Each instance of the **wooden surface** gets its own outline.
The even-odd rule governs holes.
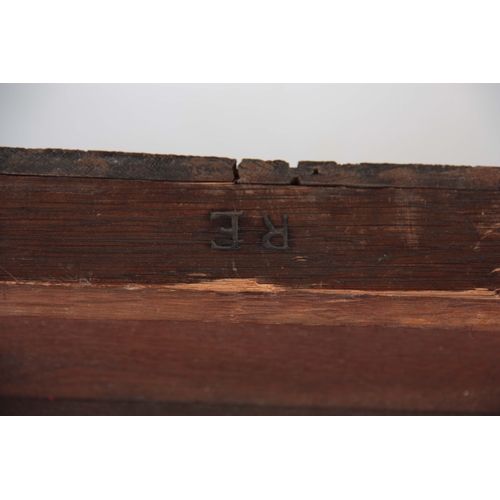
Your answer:
[[[498,321],[500,294],[500,172],[498,168],[375,164],[339,165],[334,162],[301,162],[293,169],[285,161],[242,160],[164,155],[0,148],[0,414],[330,415],[351,414],[500,414],[500,331]]]
[[[417,165],[379,164],[368,163],[349,165],[341,165],[334,162],[302,161],[298,163],[297,174],[301,184],[310,185],[331,185],[355,187],[362,187],[387,188],[391,187],[406,188],[445,189],[500,191],[500,169],[489,167],[473,167],[438,165]]]
[[[414,165],[364,163],[360,164],[340,164],[329,161],[299,161],[297,168],[290,168],[289,164],[281,160],[267,161],[252,159],[244,159],[237,167],[236,182],[240,184],[284,184],[318,186],[358,187],[363,188],[406,188],[478,190],[500,191],[500,169],[488,167],[471,167],[440,165]]]
[[[36,280],[60,282],[86,280],[97,283],[186,283],[222,279],[249,279],[289,287],[309,287],[333,289],[395,290],[468,290],[479,288],[494,290],[500,287],[500,191],[389,188],[385,189],[359,189],[338,187],[272,186],[120,180],[0,175],[1,196],[0,205],[1,242],[0,280]],[[288,247],[283,249],[283,239],[277,235],[266,248],[264,238],[270,231],[264,215],[278,231],[287,215]],[[221,231],[230,231],[232,220],[225,213],[237,213],[238,248],[231,248],[234,239]]]
[[[449,328],[477,331],[497,332],[500,298],[497,293],[484,290],[469,292],[374,292],[346,290],[339,291],[302,289],[290,290],[269,285],[261,285],[251,280],[223,280],[209,283],[167,286],[139,285],[111,286],[107,285],[38,283],[26,284],[13,282],[0,284],[0,316],[48,317],[65,319],[142,320],[182,321],[186,319],[199,322],[308,325],[315,326],[361,326],[414,327],[444,329]]]
[[[0,392],[4,397],[84,400],[193,403],[281,407],[330,408],[334,411],[343,408],[444,413],[498,413],[500,409],[499,333],[446,329],[367,327],[335,327],[300,325],[269,325],[156,321],[83,320],[50,318],[3,317],[0,328],[0,351],[2,355]]]
[[[102,178],[203,182],[232,182],[235,176],[236,160],[227,158],[168,155],[159,155],[136,153],[47,149],[0,148],[0,173],[12,175],[81,177]]]
[[[235,159],[215,157],[206,157],[99,151],[89,151],[54,149],[32,149],[0,147],[0,174],[37,176],[76,177],[197,182],[231,182],[257,184],[297,184],[323,186],[366,187],[391,187],[410,188],[500,190],[500,168],[410,164],[376,164],[372,163],[350,164],[339,164],[333,161],[299,161],[297,168],[291,168],[287,162],[280,160],[243,159],[238,165]]]

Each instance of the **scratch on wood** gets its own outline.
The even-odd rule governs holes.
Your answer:
[[[273,293],[287,291],[286,287],[269,284],[262,284],[254,279],[220,279],[216,280],[198,283],[184,284],[175,284],[173,288],[183,290],[196,290],[205,291],[228,292],[256,292]]]
[[[17,282],[19,283],[19,280],[12,275],[12,274],[2,267],[0,267],[0,269],[1,269],[12,278]]]
[[[6,281],[0,282],[0,287],[19,289],[31,287],[80,289],[86,289],[90,291],[102,291],[125,290],[138,291],[142,290],[157,291],[167,291],[188,290],[193,291],[248,292],[297,293],[337,297],[341,296],[364,297],[420,297],[470,299],[489,299],[495,297],[495,290],[490,290],[486,288],[477,288],[459,291],[439,290],[410,290],[406,291],[392,290],[334,289],[312,287],[290,287],[261,283],[257,279],[230,278],[226,279],[219,279],[197,283],[182,283],[161,285],[157,284],[142,284],[136,283],[122,284],[92,283],[88,285],[81,284],[77,281],[69,282],[33,281]]]
[[[0,292],[9,294],[9,300],[0,301],[0,317],[19,316],[54,317],[91,320],[100,319],[141,320],[157,319],[177,321],[320,325],[340,326],[353,325],[369,325],[409,327],[469,328],[485,331],[498,332],[498,293],[484,289],[470,290],[466,292],[427,291],[397,292],[371,292],[358,290],[294,289],[259,283],[255,280],[239,279],[223,279],[214,282],[168,286],[151,285],[133,288],[129,285],[94,285],[86,286],[76,283],[37,283],[30,285],[13,282],[0,284]]]

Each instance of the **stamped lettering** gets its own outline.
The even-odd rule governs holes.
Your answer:
[[[238,239],[239,222],[239,218],[242,214],[242,212],[212,212],[210,215],[210,220],[214,220],[222,217],[226,217],[230,218],[231,222],[231,226],[229,228],[225,227],[220,227],[219,231],[222,235],[226,235],[231,236],[232,240],[232,244],[220,245],[211,240],[211,249],[240,249],[239,244],[242,241]]]
[[[288,215],[282,215],[282,227],[278,229],[272,223],[267,215],[263,215],[263,219],[266,225],[269,230],[269,232],[264,235],[262,239],[263,245],[265,248],[274,249],[285,250],[290,248],[288,245]],[[282,245],[277,245],[272,243],[271,239],[275,237],[282,239]]]
[[[229,218],[231,223],[230,227],[219,227],[220,234],[231,237],[232,242],[224,244],[221,242],[217,243],[211,240],[211,249],[221,249],[223,250],[240,249],[240,245],[243,241],[239,239],[239,219],[243,214],[242,212],[230,211],[225,212],[220,211],[210,213],[211,221],[221,218]],[[288,237],[288,215],[281,215],[282,223],[281,227],[276,227],[270,219],[265,213],[262,217],[264,223],[268,230],[262,237],[262,244],[265,248],[275,250],[289,250]]]

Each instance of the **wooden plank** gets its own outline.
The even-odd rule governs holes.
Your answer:
[[[3,397],[153,402],[200,403],[204,404],[346,409],[353,408],[386,411],[448,413],[498,413],[500,409],[500,333],[449,329],[439,329],[371,327],[343,327],[206,323],[200,328],[199,322],[89,320],[4,317],[0,323],[0,352],[1,360],[0,393]]]
[[[150,180],[205,182],[232,182],[235,176],[236,160],[227,158],[133,153],[52,149],[36,149],[10,148],[2,147],[0,151],[0,173],[14,175],[81,177]]]
[[[288,163],[281,160],[266,161],[255,159],[244,159],[238,164],[237,173],[238,174],[236,182],[239,184],[283,184],[281,185],[291,184],[290,169]]]
[[[367,187],[385,188],[389,187],[408,188],[484,190],[500,191],[500,168],[492,167],[475,167],[436,165],[404,164],[376,164],[372,163],[352,164],[339,164],[335,162],[301,161],[298,165],[296,174],[302,185],[330,186]]]
[[[242,185],[227,183],[180,183],[59,177],[5,176],[0,176],[0,280],[83,281],[100,283],[136,283],[173,284],[237,278],[290,287],[371,290],[469,290],[477,288],[499,289],[500,222],[500,191],[389,188],[385,189],[329,187]]]
[[[28,317],[69,319],[191,321],[203,323],[308,325],[313,326],[384,326],[393,328],[462,329],[469,331],[498,332],[498,313],[500,306],[500,297],[494,292],[480,291],[468,292],[384,292],[316,290],[306,289],[291,290],[270,285],[260,285],[253,280],[223,280],[209,283],[166,286],[141,285],[117,286],[106,285],[38,283],[34,284],[0,283],[0,317]]]
[[[0,147],[0,174],[42,176],[59,176],[146,180],[159,180],[175,182],[236,182],[242,184],[286,185],[295,184],[322,186],[422,188],[433,189],[469,189],[498,191],[500,187],[500,167],[479,167],[439,165],[371,163],[351,164],[339,164],[333,161],[299,161],[297,168],[290,168],[288,163],[282,160],[243,159],[238,166],[235,159],[226,158],[99,151],[89,151],[54,149],[33,149]]]
[[[297,168],[290,168],[288,163],[281,160],[269,161],[244,159],[237,167],[237,183],[244,184],[257,184],[276,185],[337,186],[367,188],[392,188],[443,189],[489,190],[496,191],[500,190],[500,167],[476,167],[441,165],[370,163],[352,164],[339,164],[333,161],[299,161]]]

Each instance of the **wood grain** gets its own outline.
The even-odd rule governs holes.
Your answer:
[[[150,285],[110,286],[83,284],[24,284],[8,283],[0,284],[0,318],[10,316],[69,319],[195,321],[202,323],[237,323],[327,326],[384,326],[393,328],[462,329],[469,331],[498,332],[498,316],[500,309],[500,299],[497,294],[485,291],[461,292],[389,292],[298,290],[288,290],[268,285],[260,285],[250,280],[223,280],[218,282],[160,287]]]
[[[301,184],[308,185],[314,185],[385,188],[389,187],[408,188],[484,190],[500,191],[500,168],[490,167],[474,167],[439,165],[369,163],[355,164],[338,164],[334,162],[300,161],[296,173]]]
[[[382,189],[361,189],[338,187],[274,186],[95,179],[60,177],[5,176],[0,176],[0,280],[84,281],[100,283],[142,283],[161,284],[186,283],[237,278],[290,287],[371,290],[468,290],[476,288],[496,289],[500,287],[500,191],[386,188]],[[282,228],[285,214],[288,218],[288,248],[265,248],[264,237],[269,231],[264,216],[277,228]],[[238,213],[238,248],[214,249],[210,244],[231,247],[231,236],[220,233],[232,225],[229,217],[210,218],[212,213]],[[271,242],[278,247],[284,243],[278,236]]]
[[[500,167],[475,167],[440,165],[370,163],[354,164],[339,164],[333,161],[299,161],[297,168],[289,168],[288,163],[278,160],[273,161],[251,160],[244,159],[237,167],[238,177],[236,183],[270,184],[297,184],[311,186],[336,186],[370,188],[388,188],[463,189],[487,190],[496,191],[500,190]]]
[[[287,162],[280,160],[266,161],[255,159],[244,159],[237,165],[237,176],[236,183],[241,184],[283,184],[281,185],[291,184],[290,170],[289,165]]]
[[[87,177],[100,178],[155,180],[201,182],[232,182],[235,176],[236,160],[227,158],[171,155],[162,155],[100,151],[90,151],[51,149],[0,148],[0,173],[14,175]]]
[[[0,324],[0,393],[5,397],[192,403],[235,405],[353,408],[423,412],[495,413],[500,411],[500,333],[458,330],[395,329],[378,327],[329,327],[321,326],[206,323],[201,330],[198,322],[88,320],[4,317]]]
[[[334,161],[299,161],[297,168],[290,168],[288,163],[282,160],[243,159],[237,166],[236,160],[228,158],[97,151],[88,151],[57,149],[33,149],[0,147],[0,174],[17,175],[86,177],[116,179],[153,180],[193,182],[235,182],[243,184],[285,185],[296,184],[323,186],[422,188],[437,189],[453,189],[500,190],[500,167],[477,167],[441,165],[371,163],[351,164],[339,164]]]

